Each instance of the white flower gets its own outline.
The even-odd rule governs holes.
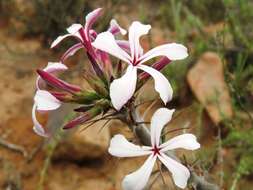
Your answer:
[[[52,42],[51,47],[52,48],[56,47],[56,46],[66,38],[71,37],[77,39],[78,42],[72,46],[65,52],[61,58],[62,62],[66,60],[68,57],[72,56],[79,50],[83,48],[85,48],[91,55],[95,57],[97,56],[101,56],[101,51],[95,52],[94,51],[91,45],[91,42],[95,39],[97,35],[96,31],[92,29],[92,27],[95,22],[101,14],[102,12],[102,8],[98,8],[87,14],[87,15],[85,19],[85,24],[84,26],[78,23],[75,23],[70,26],[65,30],[67,30],[67,34],[66,34],[59,36]],[[116,35],[120,33],[124,36],[126,34],[126,30],[125,30],[119,26],[119,25],[115,19],[111,19],[110,25],[107,31],[114,35]],[[119,41],[119,45],[121,46],[121,44]]]
[[[39,76],[38,75],[36,82],[36,93],[34,97],[34,104],[32,110],[32,118],[34,126],[33,129],[35,133],[39,135],[44,137],[48,137],[50,135],[49,134],[43,127],[39,122],[36,117],[36,111],[41,112],[45,112],[57,109],[61,106],[61,102],[52,95],[52,94],[45,90],[42,90],[43,83],[44,83],[41,77]],[[57,62],[49,62],[48,65],[42,70],[51,74],[55,74],[60,71],[63,71],[69,69],[64,64]]]
[[[160,56],[165,56],[171,60],[179,60],[188,57],[187,48],[180,44],[172,43],[162,45],[156,47],[145,53],[143,53],[143,50],[140,44],[139,39],[142,35],[147,34],[151,27],[150,25],[145,25],[135,20],[131,25],[129,29],[129,36],[130,54],[126,51],[120,47],[118,43],[110,32],[105,32],[98,34],[95,40],[92,44],[94,47],[110,54],[128,63],[129,65],[127,69],[125,74],[120,78],[113,81],[110,87],[110,95],[113,106],[119,111],[125,103],[131,98],[135,91],[137,78],[137,69],[141,69],[149,74],[154,78],[155,86],[155,90],[159,93],[161,98],[165,104],[172,98],[172,89],[170,84],[166,78],[159,72],[151,67],[143,65],[143,63],[155,57]]]
[[[181,148],[192,150],[199,149],[200,145],[197,141],[195,136],[191,134],[183,134],[175,137],[160,145],[160,138],[162,130],[165,124],[171,120],[174,110],[170,110],[166,108],[159,108],[154,114],[151,120],[151,142],[152,146],[138,146],[131,143],[127,141],[123,135],[115,135],[111,140],[109,149],[109,153],[114,156],[119,157],[133,157],[140,156],[149,155],[147,159],[143,165],[136,171],[126,176],[123,181],[122,184],[124,190],[140,190],[144,189],[148,181],[157,158],[164,164],[171,173],[174,181],[177,186],[181,188],[185,188],[190,174],[189,170],[183,165],[172,159],[166,155],[166,151]]]

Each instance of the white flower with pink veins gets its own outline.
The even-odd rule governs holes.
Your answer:
[[[183,134],[175,137],[162,144],[160,142],[161,133],[164,126],[171,120],[174,109],[170,110],[166,108],[159,108],[154,114],[151,120],[151,127],[150,131],[151,141],[151,146],[141,146],[135,145],[129,142],[124,136],[119,134],[114,136],[111,140],[109,149],[109,153],[114,156],[119,157],[134,157],[148,155],[148,157],[144,164],[136,171],[126,176],[123,180],[122,185],[124,190],[143,190],[146,186],[152,172],[153,167],[157,159],[161,161],[164,166],[171,172],[174,182],[178,187],[183,188],[187,187],[187,182],[190,176],[190,173],[187,167],[169,157],[165,152],[176,149],[181,148],[189,150],[195,150],[200,148],[200,144],[197,142],[196,137],[192,134]]]
[[[32,118],[34,126],[33,129],[37,134],[44,137],[48,137],[49,135],[45,130],[41,124],[39,122],[36,117],[36,111],[41,112],[45,112],[54,110],[58,109],[61,105],[61,102],[54,97],[51,93],[46,90],[42,89],[44,82],[41,78],[42,77],[38,76],[36,82],[36,93],[34,97],[34,103],[32,111]],[[49,73],[54,74],[60,71],[64,71],[68,69],[64,64],[56,62],[49,62],[48,64],[43,70]]]
[[[188,55],[186,47],[180,44],[174,43],[170,43],[158,46],[144,53],[139,41],[139,38],[143,35],[147,34],[151,27],[150,25],[145,25],[137,21],[134,21],[129,28],[129,36],[128,34],[130,49],[130,55],[126,50],[121,48],[115,39],[112,33],[108,32],[103,32],[97,35],[96,40],[91,44],[96,48],[108,53],[118,58],[129,64],[125,74],[120,78],[113,81],[110,86],[110,95],[112,103],[116,110],[120,110],[125,103],[132,97],[134,93],[136,88],[137,76],[137,69],[140,69],[152,76],[154,78],[155,86],[155,90],[159,93],[161,98],[165,104],[170,100],[171,100],[173,91],[169,82],[162,74],[155,69],[149,66],[143,65],[143,63],[155,57],[160,56],[165,56],[171,60],[180,60],[186,58]]]

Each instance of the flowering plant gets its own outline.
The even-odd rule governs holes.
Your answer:
[[[62,129],[69,129],[84,124],[93,118],[102,114],[103,119],[113,117],[120,120],[125,123],[141,142],[142,146],[135,145],[129,142],[121,135],[117,135],[112,138],[109,149],[109,153],[114,156],[121,157],[129,157],[145,155],[149,155],[148,159],[140,169],[124,178],[122,185],[124,190],[141,190],[145,187],[152,171],[153,165],[158,158],[162,163],[172,174],[175,183],[178,187],[185,188],[190,175],[189,169],[171,158],[166,154],[177,148],[181,148],[194,150],[200,147],[194,135],[190,134],[183,134],[164,142],[160,138],[164,125],[171,120],[174,110],[163,108],[158,109],[152,117],[150,131],[140,117],[135,104],[136,92],[140,89],[150,76],[154,79],[154,87],[164,104],[172,99],[173,91],[169,82],[165,76],[159,72],[163,67],[172,61],[186,58],[188,55],[186,47],[180,44],[174,43],[165,44],[154,48],[144,53],[139,41],[140,37],[148,33],[152,26],[135,21],[130,26],[128,32],[128,41],[124,40],[120,40],[115,37],[119,34],[125,35],[127,31],[120,27],[116,20],[111,20],[108,30],[98,34],[92,27],[94,23],[101,14],[102,9],[100,8],[93,11],[86,16],[86,22],[84,26],[80,24],[74,24],[67,28],[67,34],[60,36],[52,43],[51,48],[55,47],[64,40],[71,37],[79,41],[68,49],[61,57],[59,62],[50,63],[43,69],[37,69],[38,77],[36,83],[36,92],[34,98],[34,105],[32,111],[32,116],[34,124],[34,131],[39,135],[45,137],[53,137],[52,131],[43,127],[36,118],[36,112],[45,112],[58,109],[62,103],[71,103],[76,105],[75,111],[80,115],[68,122]],[[89,60],[88,69],[85,70],[84,77],[91,87],[91,92],[76,85],[67,83],[56,76],[57,72],[62,72],[68,69],[64,63],[66,59],[73,55],[80,49],[84,50]],[[152,59],[160,55],[162,58],[150,66],[144,65],[145,62]],[[116,65],[111,61],[110,54],[120,60]],[[45,83],[53,88],[47,90]],[[122,61],[128,65],[125,70]]]

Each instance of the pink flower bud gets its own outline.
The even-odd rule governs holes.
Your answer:
[[[62,90],[72,93],[76,93],[81,91],[81,88],[75,85],[69,84],[66,82],[62,80],[61,80],[54,76],[42,70],[37,70],[37,72],[43,80],[49,84],[50,86],[61,89]]]

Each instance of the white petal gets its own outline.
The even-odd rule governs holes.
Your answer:
[[[73,24],[67,28],[68,33],[73,34],[77,33],[81,28],[82,28],[84,27],[80,24],[75,23]]]
[[[166,56],[168,59],[173,60],[180,60],[185,58],[188,56],[187,49],[186,47],[180,44],[174,43],[169,43],[171,44],[166,44],[159,46],[156,47],[147,52],[140,58],[141,60],[140,64],[146,62],[146,61],[158,56]]]
[[[109,148],[108,150],[111,155],[118,157],[132,157],[141,156],[145,155],[152,154],[152,151],[150,151],[151,147],[147,147],[143,146],[143,147],[135,145],[131,143],[122,135],[116,135],[111,139]]]
[[[59,36],[52,42],[51,47],[52,48],[53,48],[59,44],[62,40],[68,37],[74,37],[78,39],[78,40],[82,42],[82,39],[79,33],[77,32],[82,28],[84,27],[80,24],[75,24],[77,23],[73,24],[67,28],[68,34],[63,35]]]
[[[43,70],[50,73],[57,71],[63,71],[68,69],[69,68],[65,65],[59,62],[48,62],[48,64]]]
[[[129,40],[131,51],[131,57],[136,59],[143,54],[143,50],[141,46],[140,45],[139,38],[143,35],[147,34],[151,28],[151,25],[145,25],[137,21],[134,21],[129,28]]]
[[[68,37],[72,36],[72,34],[67,34],[59,36],[58,36],[52,43],[50,48],[53,48],[57,45],[64,39]]]
[[[120,78],[113,81],[110,86],[110,97],[113,105],[115,109],[120,110],[128,100],[132,97],[134,93],[136,88],[137,76],[137,68],[130,65],[129,65],[127,69],[125,74]]]
[[[121,27],[120,26],[116,20],[114,19],[113,18],[110,22],[110,26],[108,30],[110,32],[114,35],[119,34],[117,33],[122,33],[120,34],[124,35],[128,32],[126,30]]]
[[[131,58],[130,57],[124,50],[120,48],[116,42],[114,37],[112,33],[108,32],[103,32],[99,34],[95,40],[92,44],[95,48],[99,49],[112,55],[128,63],[130,63]]]
[[[141,65],[137,67],[143,70],[149,74],[154,78],[154,81],[155,89],[159,94],[164,103],[165,104],[172,99],[173,91],[171,86],[169,82],[165,76],[155,69],[154,69],[151,67],[145,65]]]
[[[54,48],[56,46],[63,40],[68,37],[73,37],[79,40],[80,41],[82,41],[82,39],[79,34],[80,33],[75,33],[77,34],[67,34],[59,36],[53,41],[50,48]]]
[[[33,127],[34,132],[40,136],[45,137],[49,137],[49,134],[45,132],[44,128],[42,126],[38,121],[36,117],[36,104],[33,105],[32,114],[32,118],[34,126]]]
[[[102,12],[102,8],[98,8],[89,13],[86,17],[85,28],[84,26],[85,30],[85,37],[86,39],[84,40],[89,41],[90,41],[89,38],[89,32],[92,26],[97,19],[101,14]]]
[[[86,26],[89,30],[90,29],[96,20],[101,14],[102,12],[102,8],[98,8],[94,10],[88,14],[87,15],[85,19],[86,20],[85,24],[85,28]]]
[[[176,185],[181,188],[185,188],[187,186],[187,182],[190,176],[190,172],[189,172],[188,168],[187,168],[183,165],[172,159],[163,153],[161,153],[161,157],[159,154],[158,157],[160,160],[168,169],[172,174],[172,177]]]
[[[80,49],[84,47],[85,46],[81,43],[78,43],[72,46],[66,51],[65,52],[62,56],[61,59],[62,63],[63,62],[68,58],[71,56],[72,56]]]
[[[54,110],[60,107],[61,104],[62,103],[47,91],[43,90],[37,90],[37,91],[34,97],[34,101],[37,106],[37,110],[40,111],[45,111]]]
[[[136,171],[130,174],[125,177],[122,183],[122,186],[124,190],[143,190],[147,184],[153,169],[153,167],[157,158],[157,156],[150,155],[141,168],[140,168]]]
[[[152,146],[156,146],[155,145],[158,147],[160,142],[160,138],[163,127],[170,121],[175,110],[173,108],[172,110],[165,108],[159,108],[153,115],[151,121],[151,130],[150,128],[151,136],[151,140]]]
[[[189,150],[194,150],[200,148],[200,144],[197,141],[196,136],[195,136],[192,134],[183,134],[178,136],[177,136],[169,140],[160,146],[163,149],[160,151],[164,152],[170,150],[176,149],[179,148],[183,148]]]

